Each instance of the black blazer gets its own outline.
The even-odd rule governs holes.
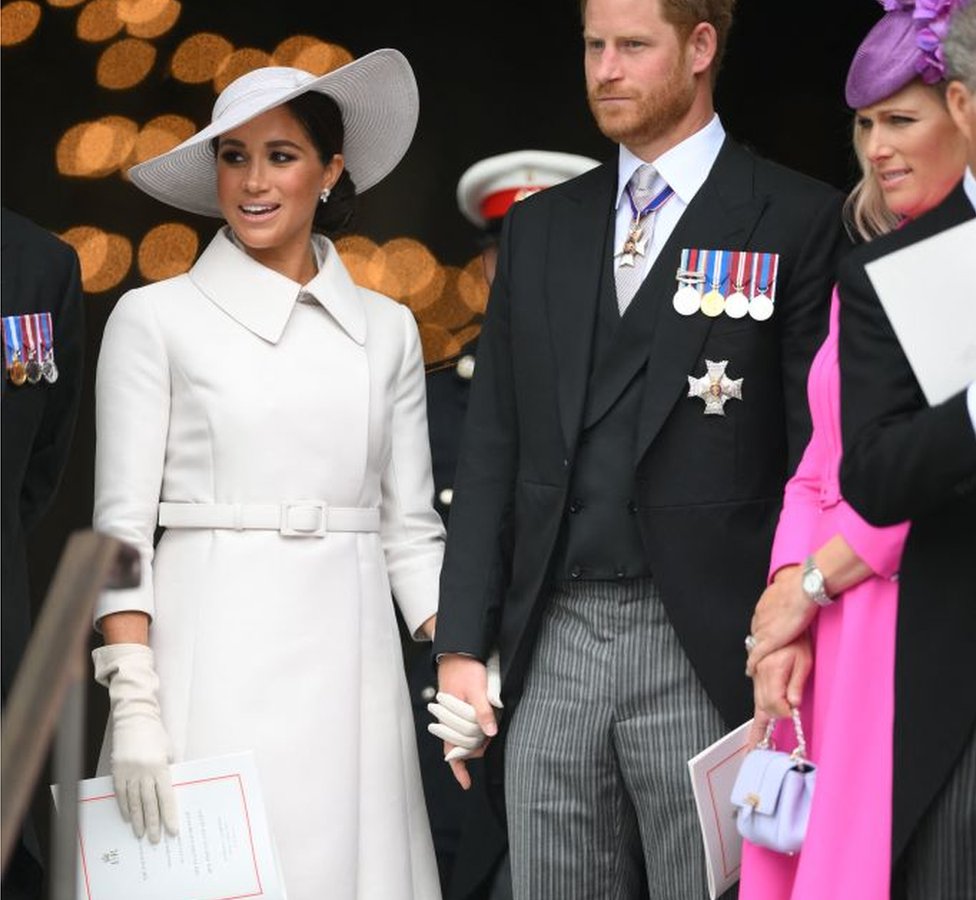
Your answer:
[[[974,217],[974,211],[960,184],[938,207],[903,228],[859,248],[840,267],[841,310],[840,352],[844,454],[841,470],[841,489],[848,502],[871,524],[885,525],[912,520],[900,570],[895,683],[893,860],[900,856],[926,808],[944,783],[976,725],[976,527],[976,439],[963,392],[933,407],[929,407],[866,273],[865,264]],[[966,285],[959,303],[975,299],[973,285]],[[919,316],[925,315],[924,298],[919,298]]]
[[[30,631],[30,603],[27,578],[26,535],[48,508],[58,486],[70,446],[82,387],[83,314],[79,260],[71,247],[20,215],[3,209],[0,213],[0,267],[2,316],[51,312],[54,330],[54,353],[60,376],[54,384],[42,381],[17,387],[2,379],[2,507],[0,566],[2,570],[2,674],[3,697],[9,689]]]
[[[620,323],[627,337],[590,405],[591,415],[609,406],[644,366],[645,388],[633,459],[638,486],[638,517],[648,560],[678,634],[708,692],[729,724],[738,724],[751,713],[751,685],[744,675],[744,640],[753,607],[762,590],[784,482],[800,458],[810,433],[805,384],[810,360],[826,332],[828,300],[837,255],[844,242],[840,225],[840,195],[826,185],[761,159],[727,138],[710,174],[681,219]],[[435,652],[461,651],[484,659],[494,643],[500,648],[507,721],[519,697],[551,579],[550,562],[566,506],[568,486],[582,424],[600,282],[617,181],[617,160],[514,205],[504,226],[498,268],[483,329],[455,489],[441,589]],[[775,315],[766,322],[678,315],[671,306],[681,248],[746,249],[781,253]],[[729,360],[729,377],[743,377],[743,401],[729,401],[725,417],[703,415],[703,401],[687,398],[688,376],[705,374],[705,360]]]

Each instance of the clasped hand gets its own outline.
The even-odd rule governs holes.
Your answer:
[[[754,643],[747,659],[746,673],[750,678],[755,676],[757,666],[764,657],[792,643],[805,632],[817,613],[818,607],[801,588],[801,566],[790,566],[780,569],[757,603],[751,622],[751,633]]]
[[[436,702],[428,705],[428,709],[437,721],[428,725],[428,731],[444,741],[445,760],[449,763],[458,782],[466,790],[470,785],[470,778],[464,760],[482,756],[489,740],[497,733],[496,711],[503,707],[500,695],[500,669],[498,653],[494,650],[485,665],[476,659],[450,653],[440,661],[438,675],[441,689],[436,696]]]

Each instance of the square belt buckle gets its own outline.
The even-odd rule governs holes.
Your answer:
[[[299,501],[281,504],[279,524],[279,531],[282,536],[313,537],[324,537],[327,532],[328,506],[323,502],[310,500],[306,501]]]

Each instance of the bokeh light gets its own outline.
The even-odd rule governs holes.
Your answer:
[[[225,38],[217,34],[205,32],[190,36],[178,46],[171,63],[171,71],[176,79],[187,83],[196,84],[210,81],[233,52],[234,48],[233,44]]]
[[[376,289],[377,280],[375,276],[377,267],[382,267],[383,255],[376,243],[365,237],[357,235],[349,235],[336,240],[336,248],[353,281],[358,285],[372,289]]]
[[[168,0],[161,8],[155,16],[145,20],[133,21],[124,20],[128,34],[134,37],[149,39],[157,38],[170,30],[178,20],[182,8],[180,3],[175,0]]]
[[[80,123],[67,131],[59,141],[56,151],[56,165],[60,174],[75,177],[99,178],[104,177],[119,168],[131,153],[136,142],[138,127],[132,120],[118,116],[108,116],[96,121]]]
[[[125,162],[125,168],[154,157],[171,149],[191,136],[196,130],[195,124],[189,119],[182,116],[169,114],[156,117],[145,124],[135,139],[131,156]]]
[[[253,48],[241,48],[233,52],[220,64],[213,79],[215,92],[219,93],[233,81],[237,78],[255,69],[272,63],[271,56],[266,52]]]
[[[97,293],[106,291],[118,285],[126,276],[131,266],[132,258],[132,248],[128,239],[120,235],[108,233],[96,227],[83,225],[72,228],[60,235],[62,239],[75,248],[80,261],[83,289],[89,293]]]
[[[184,273],[191,267],[195,259],[199,245],[199,240],[195,231],[188,226],[178,223],[168,223],[156,227],[146,234],[139,246],[137,261],[140,274],[149,281],[157,281]]]
[[[408,305],[417,313],[437,299],[443,286],[443,273],[437,260],[423,244],[412,238],[396,238],[383,245],[383,269],[381,274],[375,265],[373,274],[376,278],[375,289]]]
[[[103,87],[115,90],[123,90],[133,87],[144,79],[152,68],[156,58],[156,49],[147,41],[136,38],[125,38],[110,45],[101,55],[96,70],[96,81]]]
[[[156,18],[160,15],[168,4],[169,0],[114,0],[117,7],[118,18],[126,24],[143,24]]]
[[[289,38],[280,43],[271,54],[275,65],[289,66],[305,70],[315,75],[321,75],[352,61],[353,57],[349,51],[339,45],[327,43],[317,38],[306,35],[298,35]]]
[[[473,258],[463,269],[458,276],[457,288],[460,299],[473,313],[482,314],[486,310],[489,292],[489,286],[485,278],[483,263],[480,255]]]
[[[35,31],[39,23],[41,15],[41,9],[38,4],[27,0],[16,0],[0,8],[0,46],[12,46],[26,41]]]
[[[442,326],[420,322],[418,327],[421,341],[424,360],[427,365],[431,365],[457,355],[461,349],[461,345],[457,338]]]
[[[81,11],[76,23],[76,34],[82,40],[95,43],[109,40],[122,30],[123,24],[117,13],[117,0],[93,0]]]

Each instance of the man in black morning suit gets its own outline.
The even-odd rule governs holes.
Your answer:
[[[80,397],[83,341],[81,280],[78,259],[73,249],[27,219],[4,208],[0,212],[0,276],[2,317],[50,312],[54,331],[54,360],[58,370],[57,380],[15,385],[8,377],[2,381],[2,511],[0,561],[2,572],[2,691],[5,702],[30,633],[31,618],[26,549],[27,535],[48,508],[58,486],[70,446]],[[37,844],[29,837],[30,852],[22,842],[14,850],[3,885],[3,900],[41,896]],[[12,363],[5,355],[5,367]]]
[[[604,134],[621,143],[620,158],[513,207],[503,232],[499,266],[482,335],[454,498],[435,643],[441,690],[471,703],[486,734],[494,733],[482,662],[497,645],[502,666],[503,733],[488,744],[488,766],[498,785],[503,747],[513,877],[516,898],[631,897],[638,891],[635,867],[645,865],[650,897],[706,897],[700,842],[685,762],[689,757],[747,718],[753,708],[742,648],[755,598],[762,592],[783,486],[810,436],[805,383],[810,360],[826,331],[827,299],[842,238],[839,193],[818,182],[758,158],[724,134],[712,107],[712,82],[731,19],[731,0],[711,0],[704,22],[684,0],[589,0],[584,9],[584,50],[591,107]],[[774,313],[768,320],[679,313],[671,304],[683,248],[780,254]],[[653,192],[666,182],[677,194],[654,216],[650,269],[621,316],[620,264],[629,212],[624,168],[654,162]],[[689,396],[689,377],[705,376],[706,362],[727,362],[727,377],[741,380],[741,399],[726,400],[722,414],[705,415],[704,399]]]
[[[866,264],[975,218],[976,200],[976,2],[955,15],[944,47],[947,64],[949,110],[969,141],[969,165],[962,182],[937,207],[901,228],[860,248],[841,265],[838,284],[841,300],[840,352],[844,454],[841,469],[842,491],[852,506],[873,525],[912,521],[900,567],[896,648],[892,859],[895,866],[893,896],[913,899],[976,897],[976,579],[976,382],[938,405],[929,406],[865,271]],[[955,300],[961,305],[976,303],[976,284],[960,284]],[[926,316],[926,297],[919,297],[918,317]]]

